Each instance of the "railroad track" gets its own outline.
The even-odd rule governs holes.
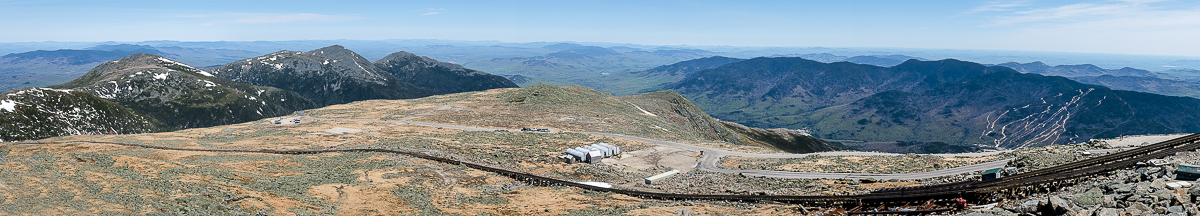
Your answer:
[[[859,205],[867,203],[912,203],[932,200],[947,201],[954,198],[971,197],[982,198],[986,195],[1006,190],[1019,190],[1025,187],[1033,187],[1073,180],[1131,166],[1138,162],[1169,156],[1179,152],[1190,151],[1200,148],[1200,133],[1198,133],[1134,149],[1115,153],[1048,168],[987,181],[974,180],[942,184],[902,188],[886,188],[868,194],[836,196],[746,195],[678,194],[651,192],[599,187],[476,163],[437,156],[421,152],[404,150],[371,148],[359,149],[303,150],[275,150],[267,149],[249,150],[227,149],[194,149],[110,142],[82,141],[56,142],[26,142],[18,144],[56,144],[87,143],[116,145],[163,150],[300,155],[340,152],[368,152],[398,154],[477,169],[500,174],[535,185],[552,186],[567,186],[602,192],[609,192],[649,199],[678,200],[773,201],[791,203],[814,204],[831,206],[842,205]]]

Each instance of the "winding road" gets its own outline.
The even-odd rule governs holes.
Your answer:
[[[813,155],[830,156],[895,156],[903,154],[890,153],[842,151],[799,154],[770,154],[739,152],[698,146],[675,142],[656,140],[618,134],[595,132],[575,132],[582,134],[595,135],[636,141],[700,152],[704,155],[696,166],[701,170],[722,173],[740,174],[748,176],[757,176],[781,178],[808,179],[862,179],[871,178],[884,180],[889,179],[905,180],[922,179],[966,173],[1004,167],[1010,159],[1006,159],[964,166],[926,172],[886,174],[870,173],[836,173],[814,172],[800,172],[765,170],[754,170],[726,169],[717,165],[722,157],[729,156],[764,158],[801,158]],[[381,120],[323,118],[308,116],[302,111],[297,111],[297,115],[306,119],[329,121],[351,121],[384,123],[407,124],[470,131],[494,131],[498,129],[412,121],[415,117],[402,120]],[[934,156],[951,157],[961,156],[970,157],[977,157],[994,155],[1012,151],[1011,150],[1001,151],[949,154],[929,154]],[[1112,151],[1116,149],[1101,149],[1088,151],[1094,153],[1103,153]]]

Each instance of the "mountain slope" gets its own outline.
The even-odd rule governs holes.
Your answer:
[[[639,111],[643,110],[648,113],[654,113],[656,117],[663,118],[680,128],[678,132],[687,131],[690,137],[699,137],[709,140],[716,140],[723,141],[738,145],[750,145],[782,150],[793,153],[804,153],[843,150],[844,148],[793,130],[783,129],[764,129],[747,127],[736,123],[724,121],[713,118],[682,96],[672,91],[660,91],[620,97],[620,99],[636,106]]]
[[[478,91],[497,88],[517,88],[516,84],[506,78],[471,69],[467,69],[457,64],[442,62],[426,57],[406,52],[396,52],[372,63],[378,68],[389,73],[403,81],[428,89],[435,90],[439,94],[454,93],[472,91]]]
[[[828,64],[793,58],[757,58],[699,72],[671,87],[718,118],[757,127],[810,128],[814,135],[829,139],[847,139],[869,141],[896,141],[945,142],[953,144],[985,144],[1002,147],[1034,146],[1085,141],[1090,138],[1143,133],[1176,133],[1200,131],[1195,121],[1174,119],[1200,120],[1200,115],[1193,114],[1200,104],[1194,99],[1115,90],[1079,83],[1065,78],[1018,73],[1010,69],[954,60],[926,61],[911,60],[891,68],[843,63]],[[1173,110],[1172,114],[1160,110]]]
[[[985,75],[962,82],[950,83],[930,91],[912,92],[891,91],[877,94],[850,104],[826,108],[815,112],[814,133],[831,138],[850,138],[880,141],[886,140],[982,144],[1007,148],[1083,142],[1095,137],[1113,137],[1118,135],[1173,133],[1200,131],[1200,125],[1189,120],[1200,120],[1200,100],[1115,90],[1075,82],[1065,78],[1006,72],[999,72]]]
[[[824,63],[798,58],[757,58],[729,64],[716,68],[699,72],[667,87],[682,94],[717,118],[756,127],[784,127],[795,128],[802,119],[798,119],[797,115],[824,107],[849,103],[876,93],[893,90],[912,91],[921,91],[930,89],[945,82],[957,81],[990,72],[1012,70],[1001,67],[989,67],[953,59],[927,62],[911,60],[895,67],[889,68],[844,62]]]
[[[248,121],[287,114],[297,110],[312,108],[316,105],[296,93],[275,88],[248,85],[214,77],[203,71],[153,54],[137,54],[102,64],[79,78],[54,87],[83,91],[117,103],[141,113],[151,116],[169,126],[177,128],[188,128],[214,126]]]
[[[718,56],[711,56],[713,57],[708,57],[678,62],[673,64],[656,67],[645,71],[633,72],[632,73],[643,77],[650,76],[665,76],[678,77],[681,79],[696,72],[718,67],[726,64],[743,61],[746,59],[741,59]]]
[[[676,82],[693,73],[717,67],[734,62],[744,61],[744,59],[729,58],[721,56],[714,56],[678,62],[673,64],[656,67],[648,70],[625,73],[618,73],[613,75],[587,80],[579,81],[584,85],[593,87],[599,89],[604,89],[616,95],[628,95],[651,92],[665,89],[665,85]]]
[[[416,98],[434,94],[436,91],[420,87],[403,81],[391,74],[376,67],[370,62],[357,54],[338,45],[336,45],[306,52],[282,51],[258,57],[238,61],[206,70],[217,77],[254,85],[269,86],[296,92],[322,106],[362,100]]]
[[[139,114],[130,109],[84,92],[43,88],[24,88],[17,90],[6,92],[0,95],[0,142],[4,142],[37,139],[59,136],[89,134],[125,134],[155,132],[169,129],[160,123],[156,119]]]

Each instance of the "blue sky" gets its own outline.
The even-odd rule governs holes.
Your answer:
[[[51,1],[0,0],[0,42],[69,41],[135,41],[158,40],[200,41],[267,41],[321,39],[411,39],[490,40],[510,42],[572,41],[672,45],[870,47],[1013,50],[1193,56],[1200,55],[1200,1],[1114,0],[1084,1],[788,1],[694,1],[672,0],[631,1]]]

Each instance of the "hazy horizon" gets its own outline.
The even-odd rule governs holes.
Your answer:
[[[614,1],[428,2],[324,2],[266,1],[244,2],[56,1],[30,1],[0,0],[0,25],[21,33],[0,35],[0,43],[58,41],[252,41],[420,39],[517,43],[544,42],[587,42],[665,46],[804,47],[933,49],[1027,51],[1200,57],[1200,44],[1192,43],[1193,38],[1200,38],[1200,2],[1144,0],[1029,1],[1025,0],[1007,1],[896,2],[892,1],[821,2],[768,1],[755,3],[703,1]]]

